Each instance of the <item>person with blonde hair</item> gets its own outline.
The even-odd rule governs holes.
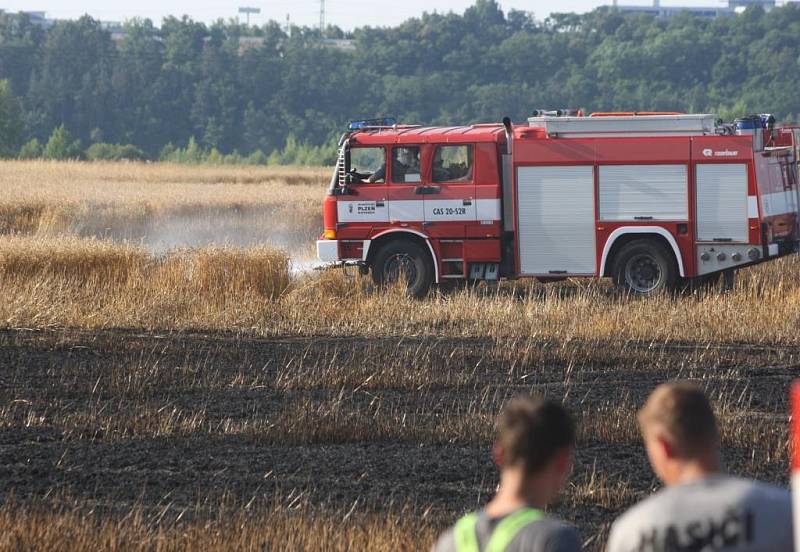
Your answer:
[[[665,552],[669,551],[716,552],[790,552],[793,548],[793,541],[790,494],[787,490],[771,485],[725,474],[722,467],[720,436],[715,416],[707,397],[700,388],[690,382],[672,382],[657,386],[639,413],[638,418],[648,458],[656,476],[666,485],[663,489],[631,508],[613,524],[607,545],[607,552]]]

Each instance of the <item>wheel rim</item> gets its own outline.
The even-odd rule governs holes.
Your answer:
[[[409,286],[416,281],[418,274],[416,264],[411,256],[405,253],[396,253],[389,257],[384,264],[384,281],[387,283],[395,283],[404,279]]]
[[[625,280],[628,286],[634,291],[638,293],[647,293],[652,291],[658,287],[662,280],[663,274],[661,267],[652,256],[645,254],[640,254],[629,259],[625,266]]]

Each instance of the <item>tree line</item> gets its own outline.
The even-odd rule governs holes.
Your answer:
[[[504,13],[494,0],[479,0],[462,14],[427,13],[390,28],[360,27],[347,34],[332,26],[325,35],[353,40],[354,49],[339,49],[323,41],[317,29],[294,27],[289,34],[275,21],[256,28],[224,20],[208,25],[186,18],[165,17],[159,28],[146,18],[127,21],[120,39],[91,17],[59,22],[46,31],[22,15],[0,14],[0,156],[162,159],[193,162],[312,163],[329,161],[336,154],[333,145],[349,119],[391,114],[408,123],[445,124],[497,121],[507,115],[521,122],[536,108],[583,108],[593,111],[670,110],[719,113],[725,118],[770,111],[781,120],[796,119],[800,110],[800,6],[794,2],[767,12],[755,6],[735,16],[706,19],[684,14],[666,20],[604,8],[585,14],[555,14],[542,21],[521,10]],[[242,37],[258,38],[254,47],[243,47]]]

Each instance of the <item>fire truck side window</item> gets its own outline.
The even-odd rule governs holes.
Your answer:
[[[385,151],[383,147],[359,147],[350,149],[350,164],[349,171],[358,182],[372,182],[370,183],[383,182],[385,179]]]
[[[391,178],[393,183],[418,183],[421,181],[420,152],[420,147],[416,146],[407,146],[405,147],[395,147],[392,151],[392,173]]]
[[[433,182],[437,183],[456,182],[472,182],[473,162],[472,146],[466,145],[459,145],[457,146],[438,146],[435,151],[433,163]]]

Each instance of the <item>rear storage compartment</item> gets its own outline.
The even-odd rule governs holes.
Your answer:
[[[697,267],[698,276],[732,268],[759,260],[762,255],[760,248],[750,242],[749,219],[758,217],[756,202],[749,199],[748,192],[748,163],[698,163],[695,168]]]
[[[797,167],[791,147],[770,149],[756,156],[755,168],[757,176],[762,232],[762,236],[769,256],[788,253],[794,251],[800,234],[798,227],[798,208],[800,204],[797,187]]]

